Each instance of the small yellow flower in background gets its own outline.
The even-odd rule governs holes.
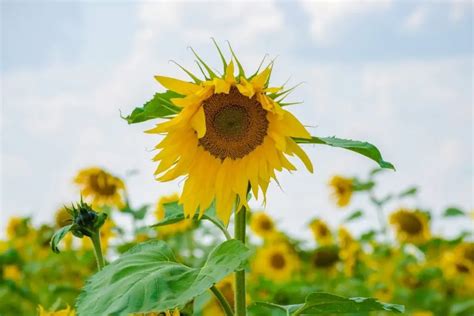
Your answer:
[[[71,309],[70,306],[67,306],[67,308],[62,310],[51,312],[45,310],[43,306],[39,305],[38,308],[39,315],[37,316],[74,316],[76,315],[74,309]]]
[[[20,237],[22,237],[28,234],[30,230],[27,219],[19,217],[11,217],[8,222],[6,230],[7,234],[7,237],[11,240]]]
[[[271,178],[276,178],[275,171],[297,170],[286,157],[297,155],[311,173],[313,169],[311,162],[306,154],[291,137],[307,138],[312,137],[294,115],[280,106],[275,96],[281,87],[271,88],[268,84],[272,70],[272,63],[254,76],[246,77],[240,64],[238,77],[234,76],[234,61],[224,61],[224,73],[222,77],[211,74],[212,79],[193,83],[163,76],[155,76],[156,80],[164,87],[183,96],[170,101],[182,110],[169,120],[160,124],[147,132],[166,136],[155,148],[160,151],[153,159],[159,163],[155,173],[158,181],[170,181],[182,176],[186,178],[180,200],[187,217],[192,217],[197,211],[202,214],[215,199],[218,217],[227,225],[237,196],[240,204],[236,209],[247,205],[247,189],[250,185],[254,197],[258,199],[259,189],[265,197]]]
[[[329,183],[333,190],[333,194],[336,200],[338,206],[341,207],[347,206],[350,202],[352,196],[353,190],[353,181],[351,178],[347,178],[337,175],[332,177]]]
[[[340,227],[338,232],[339,248],[339,255],[341,259],[344,263],[344,269],[346,276],[352,276],[354,272],[354,269],[357,262],[359,253],[360,251],[360,247],[359,243],[355,240],[347,229],[343,227]]]
[[[93,208],[99,208],[105,206],[114,206],[118,208],[123,208],[125,204],[123,194],[124,194],[125,186],[122,180],[112,175],[103,169],[96,167],[91,167],[79,171],[74,180],[74,181],[80,188],[81,194],[87,202],[91,203]]]
[[[8,279],[17,282],[21,279],[22,274],[20,270],[17,265],[5,265],[3,268],[3,278],[6,279]]]
[[[66,226],[71,224],[72,222],[72,216],[67,210],[65,207],[61,207],[63,208],[58,209],[55,215],[55,221],[56,225],[58,228]]]
[[[402,242],[417,244],[424,243],[430,239],[431,235],[428,224],[428,219],[425,214],[421,212],[416,210],[411,210],[402,208],[391,214],[389,220],[391,224],[395,227],[396,231],[397,239]]]
[[[258,236],[264,238],[268,237],[275,232],[275,226],[273,221],[271,217],[269,217],[265,212],[259,211],[261,212],[255,212],[251,214],[250,223],[250,227],[253,232]]]
[[[340,259],[337,247],[333,246],[324,246],[316,249],[312,257],[311,262],[313,267],[317,269],[331,269],[335,267],[337,262],[339,262]]]
[[[232,274],[226,277],[215,285],[216,287],[226,299],[230,306],[234,306],[234,278]],[[217,299],[213,297],[205,306],[202,311],[202,316],[225,316],[225,313]],[[249,298],[247,296],[247,301]]]
[[[299,269],[299,259],[288,244],[282,242],[274,244],[269,244],[259,249],[252,264],[252,274],[261,275],[267,279],[277,282],[283,282],[288,281],[295,277],[294,273]]]
[[[161,226],[157,228],[160,234],[166,237],[167,236],[173,235],[177,233],[183,232],[189,229],[192,225],[192,219],[188,218],[179,222],[169,225]],[[175,202],[179,202],[179,195],[175,193],[174,195],[164,196],[160,198],[156,205],[155,216],[158,221],[165,219],[165,211],[164,204]]]
[[[443,254],[441,258],[441,264],[443,271],[444,275],[448,280],[452,280],[457,281],[465,286],[465,290],[474,291],[474,243],[465,242],[458,245],[453,249],[447,250]]]
[[[317,243],[322,246],[325,245],[329,245],[333,243],[333,238],[332,233],[328,226],[323,220],[319,219],[314,219],[309,225],[310,228]]]

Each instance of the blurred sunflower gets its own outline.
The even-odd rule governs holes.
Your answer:
[[[125,186],[122,180],[102,169],[97,167],[91,167],[79,171],[74,180],[75,183],[80,187],[81,193],[85,200],[92,204],[92,208],[99,208],[105,206],[114,206],[120,209],[124,207],[124,196]]]
[[[265,238],[269,236],[274,233],[275,233],[275,226],[273,221],[271,217],[270,217],[264,212],[255,212],[251,214],[250,223],[250,227],[251,229],[256,235],[260,237]]]
[[[76,315],[74,309],[71,309],[68,305],[67,308],[62,310],[51,312],[45,310],[43,306],[39,305],[38,308],[39,316],[74,316]]]
[[[158,227],[158,230],[161,235],[165,237],[188,230],[192,225],[192,219],[188,218],[173,224]],[[179,197],[178,194],[171,194],[173,195],[164,196],[160,198],[156,205],[155,213],[154,213],[157,220],[160,221],[164,219],[166,214],[165,215],[165,210],[164,205],[170,203],[179,201]]]
[[[254,197],[258,199],[258,190],[262,191],[264,198],[271,178],[276,179],[275,170],[280,171],[284,169],[291,171],[296,169],[285,156],[297,155],[311,173],[313,169],[311,162],[306,154],[291,137],[311,138],[304,126],[288,111],[281,107],[281,102],[288,91],[281,91],[283,87],[269,87],[269,81],[272,70],[272,63],[263,70],[247,77],[242,67],[233,54],[239,69],[239,75],[234,77],[234,61],[227,62],[219,50],[223,63],[223,75],[219,77],[198,57],[199,62],[208,70],[210,77],[203,82],[190,73],[195,83],[157,75],[156,80],[167,89],[175,92],[181,96],[170,100],[180,111],[168,121],[159,124],[147,132],[166,135],[156,147],[160,152],[153,158],[160,163],[155,172],[159,181],[169,181],[182,176],[186,178],[180,202],[184,207],[185,215],[191,217],[198,211],[201,215],[215,199],[218,218],[227,224],[237,197],[239,202],[237,210],[243,205],[247,206],[247,189],[251,187]]]
[[[65,207],[60,207],[62,208],[58,209],[55,215],[55,219],[56,227],[59,228],[66,226],[72,223],[72,216]]]
[[[299,259],[290,247],[285,243],[280,243],[274,244],[272,243],[257,250],[256,256],[252,264],[252,273],[263,276],[266,278],[275,282],[284,282],[294,278],[294,274],[299,268]]]
[[[389,220],[391,224],[395,227],[397,235],[397,239],[402,242],[417,244],[423,243],[430,239],[431,236],[426,215],[419,211],[415,210],[410,210],[402,208],[391,214]]]
[[[324,221],[320,219],[314,219],[309,225],[310,228],[316,241],[320,246],[329,245],[333,243],[333,238],[332,233],[329,228],[327,224]]]
[[[10,240],[13,239],[24,236],[28,234],[30,230],[28,219],[19,217],[11,217],[8,222],[6,230],[7,234],[7,236]]]
[[[336,175],[331,178],[329,184],[331,188],[332,186],[333,192],[333,196],[334,196],[339,207],[343,207],[347,206],[350,202],[352,196],[353,190],[353,179]]]
[[[359,253],[360,251],[360,247],[359,243],[355,240],[347,229],[343,227],[340,227],[338,232],[339,246],[339,255],[344,264],[344,269],[346,276],[352,276],[354,273],[355,266],[357,262]]]
[[[216,284],[216,287],[226,299],[230,306],[234,306],[234,279],[232,275],[229,275],[222,280]],[[205,306],[202,311],[202,316],[225,316],[225,313],[217,299],[213,297]],[[248,304],[249,297],[247,297],[247,302]]]
[[[17,282],[21,279],[22,274],[18,266],[17,265],[9,264],[4,266],[3,267],[3,278],[6,279],[8,279]]]
[[[458,281],[466,285],[464,286],[471,291],[474,291],[474,243],[465,242],[456,246],[454,249],[445,251],[442,256],[441,260],[441,264],[445,277],[450,280]]]
[[[311,261],[313,267],[317,269],[329,269],[334,268],[336,264],[340,259],[337,246],[325,246],[317,248],[313,254]]]

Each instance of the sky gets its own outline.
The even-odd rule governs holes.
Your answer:
[[[0,230],[3,231],[9,216],[32,216],[35,223],[50,222],[59,206],[78,200],[79,194],[71,179],[80,168],[98,165],[125,179],[133,204],[154,203],[162,195],[180,191],[183,182],[159,183],[154,180],[153,148],[159,138],[142,133],[157,121],[129,126],[119,115],[127,114],[163,89],[152,78],[157,74],[187,78],[170,60],[174,60],[196,71],[189,45],[217,68],[221,63],[209,38],[213,37],[224,47],[229,40],[241,61],[251,73],[265,54],[276,59],[272,80],[275,85],[304,83],[291,95],[291,100],[305,102],[290,109],[308,128],[311,134],[369,141],[379,147],[385,159],[396,165],[397,172],[386,171],[379,176],[376,194],[383,196],[416,185],[421,189],[417,197],[391,203],[385,208],[386,215],[402,206],[429,209],[433,212],[433,233],[455,235],[462,228],[472,228],[472,223],[464,219],[441,220],[441,214],[447,206],[457,206],[470,211],[473,207],[473,60],[472,41],[473,9],[470,1],[245,1],[175,1],[171,2],[105,1],[2,1],[1,6],[1,161]],[[355,196],[350,207],[340,210],[332,200],[327,183],[333,174],[364,177],[376,165],[366,158],[341,149],[310,145],[305,147],[313,162],[316,171],[310,175],[301,164],[294,174],[282,173],[278,176],[281,188],[274,183],[270,186],[266,205],[253,201],[254,209],[263,208],[278,221],[278,226],[301,238],[310,237],[306,226],[312,217],[322,217],[334,228],[352,211],[362,208],[366,210],[365,218],[349,225],[353,230],[361,232],[377,225],[374,212],[365,196]]]

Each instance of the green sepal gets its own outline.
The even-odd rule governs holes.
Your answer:
[[[196,84],[200,84],[202,81],[191,72],[179,64],[175,61],[174,60],[170,60],[170,62],[174,63],[176,65],[188,75]]]
[[[217,50],[223,64],[223,74],[226,75],[226,73],[227,63],[223,54],[220,48],[217,43],[213,37],[211,37],[211,39],[213,42]]]
[[[130,124],[138,123],[153,119],[160,118],[167,118],[171,116],[175,115],[182,110],[171,102],[171,98],[180,98],[184,96],[168,89],[165,93],[156,93],[151,100],[145,103],[142,107],[138,107],[133,110],[131,114],[125,117],[121,117],[124,119]]]
[[[51,239],[50,244],[51,248],[54,253],[59,253],[60,251],[58,247],[61,240],[65,237],[68,232],[70,232],[73,226],[73,224],[72,224],[65,226],[55,232]]]
[[[239,70],[239,81],[241,77],[244,77],[245,79],[245,72],[241,64],[232,48],[230,43],[228,40],[227,42],[232,55],[236,62]]]
[[[313,136],[309,139],[299,138],[293,138],[297,143],[306,144],[322,144],[346,149],[352,151],[356,152],[373,160],[378,163],[381,168],[383,168],[395,170],[395,167],[390,162],[384,161],[380,152],[375,146],[367,142],[363,142],[359,141],[342,139],[334,137],[317,137]]]
[[[212,70],[199,56],[192,47],[189,47],[199,62],[198,64],[200,63],[207,71],[211,79],[218,77]]]

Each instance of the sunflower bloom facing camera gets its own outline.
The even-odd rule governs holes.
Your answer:
[[[74,180],[74,181],[80,188],[81,194],[87,202],[91,203],[93,208],[99,208],[105,206],[113,206],[119,208],[123,208],[125,204],[123,194],[124,196],[125,186],[122,180],[102,169],[97,167],[91,167],[79,171]]]
[[[255,198],[262,192],[264,199],[271,179],[276,179],[275,171],[287,170],[292,171],[297,169],[286,157],[295,155],[301,159],[309,171],[313,170],[311,162],[306,154],[291,137],[296,137],[308,139],[312,137],[295,116],[281,106],[282,87],[270,87],[269,82],[273,63],[251,76],[246,76],[242,67],[233,54],[239,69],[239,75],[234,75],[234,60],[228,61],[221,55],[224,66],[222,76],[217,76],[198,56],[198,59],[209,72],[209,77],[202,81],[192,75],[194,83],[162,76],[155,77],[160,84],[178,96],[170,101],[178,110],[176,114],[170,116],[170,120],[159,124],[147,132],[166,136],[155,148],[160,151],[153,159],[159,163],[155,173],[158,181],[169,181],[181,177],[186,177],[180,201],[187,217],[193,216],[197,211],[202,215],[215,199],[218,216],[227,224],[237,197],[239,202],[237,209],[247,205],[247,189],[251,189]]]
[[[327,224],[323,220],[319,219],[314,219],[309,225],[310,228],[316,241],[320,246],[329,245],[333,243],[333,238],[332,233]]]
[[[350,202],[353,192],[353,180],[351,179],[336,175],[331,178],[329,184],[333,191],[333,195],[335,199],[338,206],[343,207],[347,206]]]
[[[256,213],[252,213],[250,221],[250,227],[253,232],[258,236],[264,238],[266,238],[275,233],[275,226],[273,221],[271,217],[270,217],[264,212],[254,212]]]
[[[255,259],[252,265],[252,272],[275,282],[284,282],[294,278],[294,274],[299,268],[299,259],[290,247],[286,243],[280,242],[281,243],[267,245],[261,248],[257,251]]]
[[[398,210],[394,213],[390,215],[389,222],[395,227],[397,238],[400,242],[404,242],[408,243],[419,244],[423,243],[430,239],[430,235],[431,236],[426,215],[419,211],[415,210],[402,209]]]

